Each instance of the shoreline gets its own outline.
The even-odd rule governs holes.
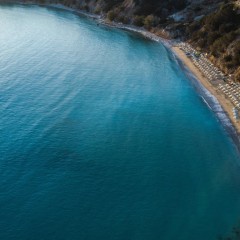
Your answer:
[[[239,136],[240,132],[240,122],[235,120],[232,113],[232,109],[234,106],[230,101],[230,100],[226,98],[222,92],[215,86],[211,83],[209,81],[203,74],[194,64],[191,60],[191,59],[187,57],[183,50],[182,51],[179,47],[173,46],[171,48],[172,51],[193,74],[203,87],[211,93],[217,100],[223,109],[225,113],[234,127],[238,136]]]
[[[172,40],[169,38],[162,36],[165,35],[159,36],[147,30],[142,27],[138,27],[133,25],[120,23],[118,22],[109,22],[107,19],[100,15],[92,13],[87,12],[83,10],[75,9],[77,8],[68,7],[62,4],[58,3],[47,3],[41,4],[34,1],[27,1],[25,2],[16,0],[5,0],[5,3],[13,3],[25,5],[34,5],[42,7],[47,7],[64,10],[73,12],[85,17],[95,20],[98,24],[113,28],[115,28],[128,31],[139,34],[144,37],[156,42],[167,43],[169,44]]]
[[[185,73],[186,73],[187,77],[195,89],[195,90],[199,96],[206,105],[213,113],[216,117],[235,145],[240,155],[240,138],[239,130],[240,121],[236,122],[233,118],[232,110],[233,104],[229,100],[225,98],[224,94],[220,92],[217,88],[212,85],[209,81],[193,63],[185,54],[183,51],[176,47],[172,46],[169,50],[172,55],[177,59],[175,59]],[[181,53],[181,55],[177,54]]]
[[[212,109],[209,104],[208,99],[207,100],[200,95],[203,99],[206,104],[217,116],[223,126],[230,134],[240,153],[240,120],[236,121],[233,116],[232,111],[234,106],[229,99],[226,98],[223,92],[222,92],[208,80],[206,76],[195,66],[192,60],[188,57],[186,55],[184,51],[180,49],[181,48],[173,44],[177,41],[172,39],[161,37],[151,32],[139,27],[131,25],[127,25],[122,23],[110,22],[102,16],[74,8],[65,6],[62,4],[55,4],[47,3],[43,4],[37,3],[33,1],[26,2],[10,0],[5,2],[10,3],[14,3],[26,5],[35,5],[39,6],[48,7],[70,11],[94,20],[99,24],[114,28],[120,29],[138,34],[150,40],[163,44],[183,65],[183,71],[189,71],[194,76],[194,80],[198,82],[201,86],[215,98],[215,103],[217,102],[219,104],[223,111],[222,111],[228,119],[230,124],[233,129],[225,125],[223,120],[218,116],[217,112]],[[190,75],[186,77],[191,78]]]

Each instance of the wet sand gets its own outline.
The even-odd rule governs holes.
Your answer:
[[[234,119],[232,110],[234,106],[225,96],[218,88],[209,82],[209,81],[203,74],[186,55],[179,47],[174,46],[170,48],[175,54],[184,64],[196,77],[205,88],[213,95],[214,95],[224,110],[231,121],[231,122],[235,128],[239,136],[240,130],[240,122],[239,120],[237,121]]]

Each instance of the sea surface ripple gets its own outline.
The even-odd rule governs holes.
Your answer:
[[[0,12],[0,240],[16,239],[29,240],[160,240],[214,240],[220,235],[226,235],[240,218],[240,180],[239,155],[231,139],[214,113],[206,105],[185,73],[167,49],[161,44],[147,40],[131,33],[99,26],[93,21],[68,11],[45,7],[1,4]]]

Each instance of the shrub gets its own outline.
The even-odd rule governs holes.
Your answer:
[[[144,17],[142,16],[135,16],[133,19],[133,24],[140,27],[144,25]]]
[[[116,15],[114,11],[112,10],[108,12],[107,15],[108,20],[113,21],[116,17]]]
[[[144,25],[147,29],[151,28],[154,24],[154,16],[152,15],[148,15],[144,20]]]

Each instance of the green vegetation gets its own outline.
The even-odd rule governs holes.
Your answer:
[[[203,52],[209,53],[212,57],[224,72],[235,72],[240,65],[240,38],[239,40],[240,32],[240,18],[239,9],[237,9],[233,3],[226,3],[221,6],[217,11],[205,17],[201,21],[196,21],[190,24],[187,29],[188,38],[193,45],[200,47]],[[235,79],[240,82],[240,76],[236,71]]]
[[[116,15],[114,11],[112,10],[108,12],[107,16],[108,20],[113,21],[115,19]]]
[[[144,26],[144,17],[142,16],[137,16],[139,15],[135,16],[134,16],[133,20],[133,24],[140,27]]]
[[[240,10],[233,0],[228,0],[224,1],[218,0],[211,0],[212,5],[209,8],[209,1],[205,0],[202,4],[194,4],[188,9],[183,22],[176,22],[172,16],[175,13],[186,8],[189,4],[189,0],[48,0],[55,3],[59,2],[69,7],[73,7],[82,10],[102,15],[107,18],[110,22],[114,21],[126,24],[132,24],[139,27],[142,27],[150,31],[165,37],[179,38],[189,41],[195,48],[204,53],[208,53],[209,58],[224,72],[234,74],[235,80],[240,81],[240,23]],[[47,0],[36,0],[42,3]],[[220,1],[223,5],[217,5]]]
[[[147,29],[152,29],[150,28],[155,27],[157,26],[159,22],[159,18],[155,17],[157,16],[151,15],[149,15],[144,19],[143,24],[144,22],[144,27]]]

